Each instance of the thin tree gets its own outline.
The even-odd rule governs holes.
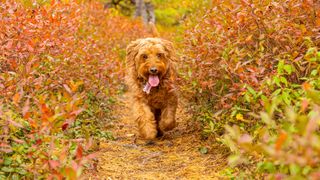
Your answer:
[[[155,24],[155,18],[154,7],[150,0],[135,0],[135,4],[136,8],[135,13],[135,17],[141,17],[144,23],[146,24],[150,23]]]

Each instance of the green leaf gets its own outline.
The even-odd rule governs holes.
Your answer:
[[[8,157],[5,157],[4,161],[4,165],[9,166],[7,165],[11,165],[12,161],[12,159]]]
[[[228,158],[228,161],[229,165],[233,167],[240,163],[241,159],[241,156],[237,154],[232,154],[234,155],[230,155]]]
[[[286,72],[287,72],[290,76],[293,71],[293,69],[291,65],[284,65],[284,67],[283,67]]]
[[[292,175],[298,175],[300,173],[301,169],[301,167],[295,164],[290,164],[289,168],[291,176]]]
[[[22,160],[21,155],[17,155],[15,161],[16,159],[17,163],[22,164]]]
[[[311,71],[311,75],[314,76],[316,76],[318,73],[319,72],[315,69]]]
[[[290,105],[291,101],[290,99],[291,99],[288,93],[289,92],[283,91],[282,90],[282,95],[281,96],[283,101],[288,105]]]
[[[205,147],[200,147],[199,150],[200,153],[203,154],[207,154],[208,153],[208,149]]]
[[[245,100],[249,103],[251,102],[250,97],[247,93],[244,95]]]
[[[270,116],[270,115],[265,112],[261,112],[260,115],[262,121],[267,125],[272,128],[275,128],[276,126],[275,122],[274,122]]]
[[[27,173],[28,172],[24,169],[22,168],[16,168],[15,171],[16,172],[22,175],[26,175]]]
[[[282,89],[278,89],[272,93],[272,96],[275,97],[281,93]]]
[[[261,98],[264,102],[267,102],[268,100],[268,98],[264,95],[262,95]]]
[[[261,162],[259,163],[258,164],[258,168],[260,171],[272,173],[276,172],[276,168],[274,164],[270,162]]]
[[[281,76],[280,79],[280,81],[286,85],[287,87],[288,83],[285,77]]]
[[[278,64],[277,70],[278,74],[282,74],[283,73],[284,65],[284,60],[280,60]]]
[[[14,180],[20,180],[20,178],[19,174],[15,173],[11,176],[11,179]]]
[[[279,87],[281,87],[280,80],[280,78],[276,76],[273,78],[274,83]]]
[[[7,167],[5,166],[1,168],[1,171],[6,172],[14,172],[14,168],[11,167]]]
[[[255,97],[256,95],[256,93],[254,89],[249,86],[247,86],[248,91]]]
[[[215,130],[214,129],[214,125],[213,121],[209,121],[209,126],[211,131]]]
[[[302,173],[303,175],[307,175],[311,172],[312,168],[309,166],[307,166],[303,168]]]
[[[312,89],[308,89],[310,90],[306,90],[307,97],[311,98],[313,102],[314,102],[319,105],[320,105],[320,91],[319,91]]]

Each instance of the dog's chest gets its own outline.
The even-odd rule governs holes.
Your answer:
[[[168,98],[170,95],[171,94],[162,89],[152,89],[150,93],[151,94],[146,95],[147,101],[148,101],[148,105],[154,108],[162,108],[167,104]]]

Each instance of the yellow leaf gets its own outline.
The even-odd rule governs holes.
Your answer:
[[[238,113],[236,116],[236,119],[239,120],[243,121],[244,119],[242,114]]]

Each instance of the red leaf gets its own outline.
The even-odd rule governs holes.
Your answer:
[[[36,142],[37,146],[38,145],[42,144],[42,140],[41,139],[37,139]]]
[[[65,88],[68,93],[72,94],[72,92],[70,88],[67,86],[69,85],[63,84],[64,89]]]
[[[13,40],[9,40],[6,47],[8,50],[12,50],[11,49],[13,45]]]
[[[69,125],[70,124],[66,122],[66,124],[65,122],[62,126],[62,129],[63,131],[67,129]]]
[[[21,140],[17,138],[13,138],[13,142],[14,141],[20,144],[24,143],[26,141]]]
[[[71,115],[75,115],[76,116],[80,114],[84,109],[77,109],[79,110],[72,111]]]
[[[87,161],[88,160],[93,159],[97,157],[97,153],[93,153],[86,156]]]
[[[30,101],[28,98],[27,101],[26,101],[24,106],[22,110],[22,114],[26,120],[29,116],[30,118],[30,113],[28,112],[30,107],[29,103],[30,105]]]
[[[60,163],[58,161],[54,160],[49,160],[49,162],[48,160],[49,164],[52,169],[55,169],[60,166]]]
[[[76,158],[79,159],[83,157],[83,149],[81,145],[78,145],[76,152]]]

